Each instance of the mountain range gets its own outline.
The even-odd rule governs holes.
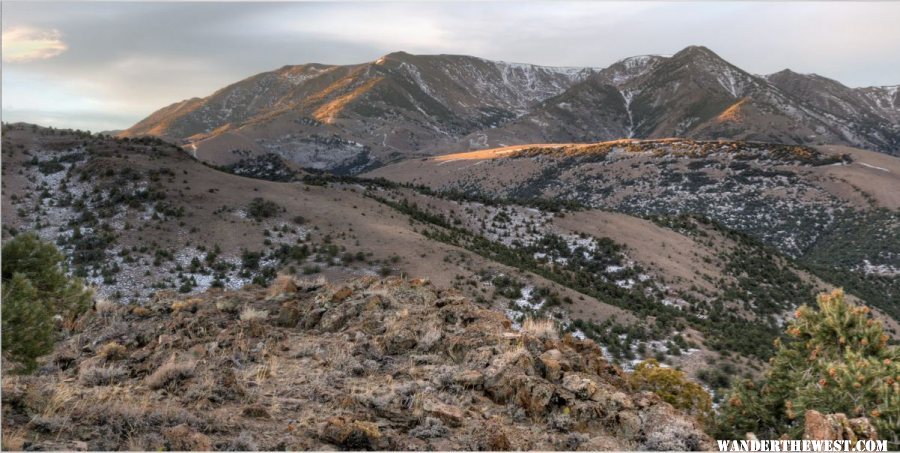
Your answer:
[[[162,108],[118,135],[123,137],[156,136],[182,144],[200,159],[220,166],[251,156],[274,153],[301,166],[352,175],[407,158],[518,144],[592,142],[626,138],[664,138],[725,139],[809,145],[832,144],[844,145],[900,155],[900,91],[897,86],[850,88],[825,77],[786,70],[768,75],[754,75],[731,64],[703,46],[691,46],[671,56],[650,55],[627,58],[604,68],[551,67],[493,61],[469,56],[392,53],[368,63],[348,65],[303,64],[258,74],[218,90],[210,96],[185,100]]]

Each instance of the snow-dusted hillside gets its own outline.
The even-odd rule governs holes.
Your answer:
[[[342,66],[313,64],[290,66],[252,76],[201,99],[195,98],[164,108],[122,133],[126,136],[153,135],[194,144],[199,158],[218,164],[231,164],[234,149],[263,153],[275,150],[300,164],[330,170],[362,169],[410,157],[478,148],[542,142],[598,141],[632,137],[643,138],[679,137],[709,139],[726,138],[797,144],[842,144],[894,154],[900,153],[900,104],[897,86],[852,89],[824,77],[783,71],[766,76],[753,75],[733,65],[705,47],[691,46],[671,56],[648,55],[625,58],[605,68],[553,67],[488,60],[464,55],[414,55],[403,52],[389,53],[370,63]],[[359,143],[367,154],[343,147],[324,149],[305,146],[303,136],[333,137],[335,143]],[[348,162],[364,162],[369,164],[347,166]]]

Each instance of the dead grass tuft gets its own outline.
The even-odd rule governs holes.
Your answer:
[[[196,431],[186,424],[182,424],[177,426],[163,430],[163,435],[167,440],[171,450],[176,451],[212,451],[212,440],[207,436]]]
[[[97,313],[102,315],[111,314],[115,312],[119,309],[120,305],[115,302],[105,298],[98,298],[95,303],[94,307]]]
[[[24,444],[27,438],[28,430],[24,427],[10,430],[4,429],[1,441],[0,439],[0,445],[3,451],[24,451]]]
[[[261,320],[265,320],[268,316],[269,312],[266,310],[258,310],[251,307],[245,307],[240,314],[240,320],[245,322]]]
[[[135,307],[130,311],[136,316],[141,317],[148,317],[152,314],[151,310],[145,307],[139,306]]]
[[[291,276],[285,275],[279,275],[268,288],[267,298],[271,299],[296,293],[299,289]]]
[[[190,298],[192,299],[180,300],[176,301],[172,303],[171,308],[173,312],[188,311],[192,312],[196,312],[198,306],[202,304],[203,300],[199,298]]]
[[[126,347],[114,341],[112,341],[103,345],[98,351],[98,355],[108,361],[120,360],[126,358],[128,354]]]
[[[541,339],[558,339],[558,331],[555,322],[549,319],[538,319],[528,318],[523,322],[521,331]]]
[[[128,376],[129,372],[124,367],[116,366],[102,367],[104,366],[96,366],[83,369],[79,374],[79,381],[82,385],[89,386],[101,386],[114,384],[120,381],[124,378]]]
[[[69,402],[76,400],[78,396],[76,391],[73,387],[62,382],[57,383],[48,383],[41,389],[44,394],[49,393],[49,397],[42,401],[41,414],[45,417],[51,417],[62,412]]]
[[[170,361],[160,367],[146,379],[147,386],[155,390],[174,385],[181,381],[189,378],[193,376],[196,363],[193,361],[180,362]]]

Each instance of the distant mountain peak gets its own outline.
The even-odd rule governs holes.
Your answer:
[[[715,52],[704,46],[700,45],[690,45],[678,52],[674,55],[675,57],[679,56],[694,55],[708,55],[712,56],[719,57]]]
[[[689,46],[674,54],[669,60],[674,62],[678,62],[684,64],[692,64],[694,63],[707,66],[709,68],[732,67],[733,65],[711,50],[703,46]]]
[[[121,136],[157,135],[197,147],[199,157],[222,165],[236,159],[235,149],[257,153],[275,152],[300,165],[328,169],[348,167],[354,171],[409,156],[529,142],[580,141],[661,137],[746,139],[797,144],[843,144],[900,154],[900,96],[895,88],[852,89],[830,79],[786,70],[767,76],[754,76],[724,60],[706,46],[688,46],[672,56],[640,55],[622,59],[605,68],[544,66],[493,60],[463,55],[415,55],[405,51],[390,52],[371,62],[349,65],[302,64],[262,73],[222,88],[206,98],[185,101],[163,108],[124,132]]]
[[[666,60],[667,57],[656,55],[639,55],[622,59],[617,61],[610,66],[599,71],[600,77],[605,79],[607,83],[617,86],[622,85],[643,75],[660,63]]]

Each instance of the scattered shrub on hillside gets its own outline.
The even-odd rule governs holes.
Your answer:
[[[683,371],[661,366],[657,360],[649,359],[638,364],[629,378],[629,385],[635,391],[651,391],[676,408],[685,411],[704,423],[710,421],[712,413],[712,400],[710,395],[698,384],[689,380]]]
[[[262,253],[258,252],[254,252],[244,249],[241,253],[241,264],[244,269],[254,270],[259,268],[259,264],[262,258]]]
[[[717,437],[728,438],[752,431],[761,437],[776,438],[784,434],[792,438],[799,438],[804,426],[804,414],[808,409],[826,413],[843,413],[851,417],[867,416],[882,438],[887,439],[895,449],[900,445],[900,381],[900,347],[887,344],[888,339],[879,320],[871,319],[869,307],[849,305],[840,289],[831,293],[818,295],[818,310],[804,306],[796,311],[796,318],[786,330],[788,336],[784,341],[776,340],[776,354],[771,360],[771,367],[760,383],[745,381],[736,384],[722,409]]]
[[[278,214],[281,208],[278,204],[272,201],[258,197],[253,199],[247,207],[247,216],[252,219],[259,221],[268,218],[273,217]]]
[[[98,352],[99,356],[104,358],[109,361],[121,360],[127,357],[127,348],[124,346],[114,341],[112,341],[103,345]]]

